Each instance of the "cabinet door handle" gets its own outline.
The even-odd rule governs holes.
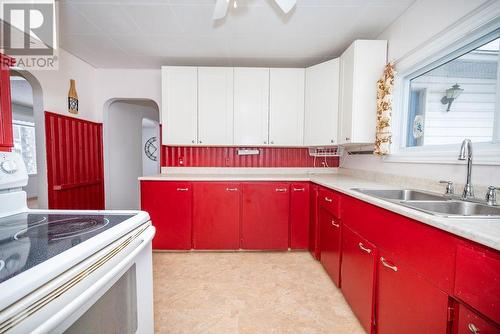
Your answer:
[[[286,192],[287,190],[287,188],[276,188],[275,191],[278,192]]]
[[[305,188],[297,188],[293,187],[293,189],[292,187],[293,191],[297,192],[301,192],[305,191]]]
[[[474,334],[479,334],[480,332],[478,328],[472,323],[469,323],[468,326],[469,331]]]
[[[231,192],[238,191],[238,188],[226,188],[226,192],[227,191]]]
[[[331,203],[333,200],[332,199],[328,197],[324,197],[324,200],[327,202]]]
[[[184,192],[189,191],[189,188],[177,188],[177,192],[178,191]]]
[[[331,225],[335,227],[335,228],[339,228],[340,226],[340,224],[336,223],[332,218],[331,223]]]
[[[373,251],[372,250],[368,248],[365,247],[362,242],[359,242],[358,245],[361,250],[369,254]]]
[[[384,266],[394,271],[395,272],[399,271],[398,270],[397,266],[389,264],[385,258],[383,257],[381,257],[380,260],[383,266]]]

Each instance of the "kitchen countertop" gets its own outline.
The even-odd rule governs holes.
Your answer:
[[[175,172],[139,178],[141,180],[168,181],[310,181],[353,197],[366,202],[413,219],[464,238],[500,251],[500,219],[491,219],[447,218],[432,215],[352,190],[352,188],[398,189],[397,186],[372,181],[362,178],[339,174],[336,169],[307,170],[303,169],[286,169],[279,173],[275,172],[265,173],[261,170],[257,172],[247,170],[243,172],[233,171],[229,173],[222,173],[220,169],[216,172],[205,171],[201,173],[189,172]]]

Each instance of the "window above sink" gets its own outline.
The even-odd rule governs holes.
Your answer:
[[[405,59],[399,60],[403,69],[396,77],[394,98],[393,123],[394,140],[392,150],[393,154],[384,158],[387,162],[459,163],[457,156],[462,140],[468,137],[474,144],[475,164],[500,165],[500,23],[496,21],[496,25],[487,25],[471,33],[464,28],[461,38],[455,35],[454,43],[439,45],[436,40],[432,46],[433,54],[428,53],[418,61],[413,60],[414,65],[405,64]],[[395,68],[398,70],[398,60]]]

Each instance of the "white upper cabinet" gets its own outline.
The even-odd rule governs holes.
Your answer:
[[[266,145],[268,141],[269,92],[269,68],[242,68],[234,68],[234,144],[239,145]]]
[[[233,145],[233,67],[198,67],[198,143],[201,145]]]
[[[197,67],[188,67],[166,66],[162,68],[162,108],[161,113],[162,125],[162,142],[166,145],[192,145],[197,143]]]
[[[269,115],[269,144],[277,146],[301,146],[305,143],[303,141],[304,121],[304,100],[305,70],[298,68],[270,68],[270,75]]]
[[[309,146],[314,146],[333,145],[338,144],[337,138],[338,118],[339,77],[339,59],[335,59],[310,67],[306,69],[305,90],[305,110],[304,145]]]
[[[377,81],[383,73],[384,67],[386,63],[387,41],[381,40],[357,40],[344,52],[340,58],[340,76],[339,125],[339,144],[360,143],[375,143]]]

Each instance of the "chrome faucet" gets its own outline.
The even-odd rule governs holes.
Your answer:
[[[473,154],[472,143],[470,139],[464,139],[462,143],[459,155],[458,160],[467,160],[467,175],[466,182],[463,193],[462,198],[465,199],[474,198],[474,192],[473,187],[471,181],[472,163],[473,159]]]

